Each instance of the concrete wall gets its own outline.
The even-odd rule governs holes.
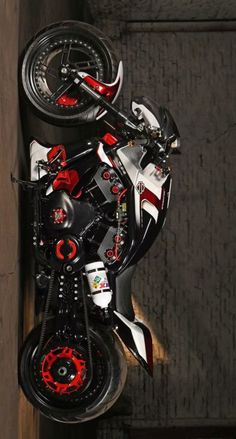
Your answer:
[[[156,32],[157,26],[149,22],[149,32],[128,31],[127,21],[158,19],[166,20],[199,18],[214,19],[235,17],[235,2],[226,3],[229,8],[214,9],[212,2],[175,2],[175,8],[171,8],[171,2],[143,2],[143,8],[123,2],[118,10],[115,3],[103,1],[94,6],[96,17],[95,24],[110,34],[124,63],[125,71],[125,81],[121,100],[123,108],[128,108],[130,99],[136,95],[148,95],[167,106],[173,114],[179,127],[182,141],[182,156],[171,158],[174,180],[170,209],[165,227],[144,259],[139,263],[133,284],[134,298],[145,321],[151,326],[155,343],[155,358],[154,377],[152,381],[138,366],[131,364],[125,394],[132,399],[133,415],[128,417],[123,416],[100,422],[99,438],[124,438],[123,423],[138,427],[182,425],[236,425],[235,347],[236,311],[234,262],[235,256],[235,146],[236,121],[235,116],[235,32]],[[183,3],[190,8],[179,8]],[[201,4],[201,9],[196,9],[196,3]]]
[[[213,20],[232,19],[236,17],[236,5],[234,0],[227,0],[227,2],[223,2],[220,0],[132,0],[132,3],[128,0],[119,0],[118,2],[114,0],[103,0],[99,1],[87,0],[90,6],[91,12],[95,19],[96,23],[101,20],[108,20],[115,21],[117,20],[127,22],[125,21],[160,20]]]

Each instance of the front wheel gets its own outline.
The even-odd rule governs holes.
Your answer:
[[[55,100],[53,95],[67,80],[73,71],[85,72],[101,82],[110,83],[114,80],[117,72],[118,62],[109,39],[98,29],[86,23],[75,21],[66,21],[53,24],[42,30],[31,40],[26,48],[21,65],[21,81],[24,94],[34,111],[44,120],[59,126],[69,126],[94,121],[99,107],[83,92],[74,86],[64,95]]]
[[[92,371],[90,367],[87,337],[82,327],[78,327],[78,331],[68,338],[56,335],[54,331],[55,323],[53,319],[48,321],[44,345],[38,356],[37,351],[41,329],[41,325],[33,329],[28,336],[22,348],[19,363],[19,380],[24,393],[31,403],[47,417],[60,422],[84,422],[100,416],[112,406],[120,395],[125,383],[127,367],[122,346],[115,334],[107,331],[101,327],[94,326],[90,328],[91,349],[93,364]]]

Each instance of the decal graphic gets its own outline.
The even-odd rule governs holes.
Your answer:
[[[56,208],[58,209],[53,209],[52,213],[50,217],[51,217],[55,225],[56,224],[63,224],[65,220],[67,217],[66,213],[63,208]]]
[[[145,190],[145,184],[141,181],[139,181],[136,187],[139,194],[142,194]]]
[[[163,188],[162,187],[161,198],[160,200],[153,192],[152,193],[149,189],[145,188],[140,195],[141,203],[141,204],[145,201],[146,201],[155,206],[158,210],[162,210],[163,206],[164,196],[165,192]]]
[[[109,288],[109,285],[106,279],[102,279],[100,276],[96,275],[92,283],[92,287],[95,289],[100,289],[98,290],[102,289]]]
[[[140,180],[136,185],[136,189],[139,195],[139,202],[140,209],[142,209],[149,213],[154,219],[156,223],[157,222],[158,216],[160,211],[163,209],[164,205],[165,195],[165,191],[163,187],[160,187],[159,193],[160,199],[153,191],[153,190],[148,189],[148,188],[142,180]]]

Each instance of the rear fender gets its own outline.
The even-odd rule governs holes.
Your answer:
[[[153,375],[153,362],[152,339],[151,334],[148,328],[141,321],[136,318],[132,321],[128,320],[125,316],[116,311],[113,311],[114,315],[114,320],[116,328],[116,331],[119,336],[128,349],[151,376]]]

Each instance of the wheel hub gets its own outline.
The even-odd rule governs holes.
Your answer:
[[[62,346],[51,350],[46,354],[42,362],[41,373],[44,384],[52,391],[61,394],[69,394],[78,390],[83,386],[86,376],[86,363],[81,354],[76,350],[70,347]]]
[[[51,374],[53,378],[54,382],[60,382],[66,384],[66,383],[70,384],[73,379],[75,378],[77,371],[74,363],[68,359],[64,358],[58,358],[55,362],[51,367]]]
[[[65,376],[67,373],[67,368],[66,367],[62,367],[58,370],[58,374],[61,376]]]
[[[46,43],[36,55],[34,63],[35,66],[32,72],[34,77],[34,86],[41,100],[45,101],[48,105],[54,105],[62,110],[70,111],[76,108],[86,106],[89,99],[83,96],[83,100],[75,91],[73,87],[67,93],[55,101],[51,97],[61,84],[68,79],[71,73],[80,70],[85,71],[97,79],[102,81],[104,74],[102,62],[99,52],[93,47],[88,44],[82,39],[78,40],[77,38],[69,37],[67,38],[57,38],[52,44]]]
[[[60,70],[60,73],[63,78],[67,78],[70,72],[70,70],[68,66],[62,66]]]

